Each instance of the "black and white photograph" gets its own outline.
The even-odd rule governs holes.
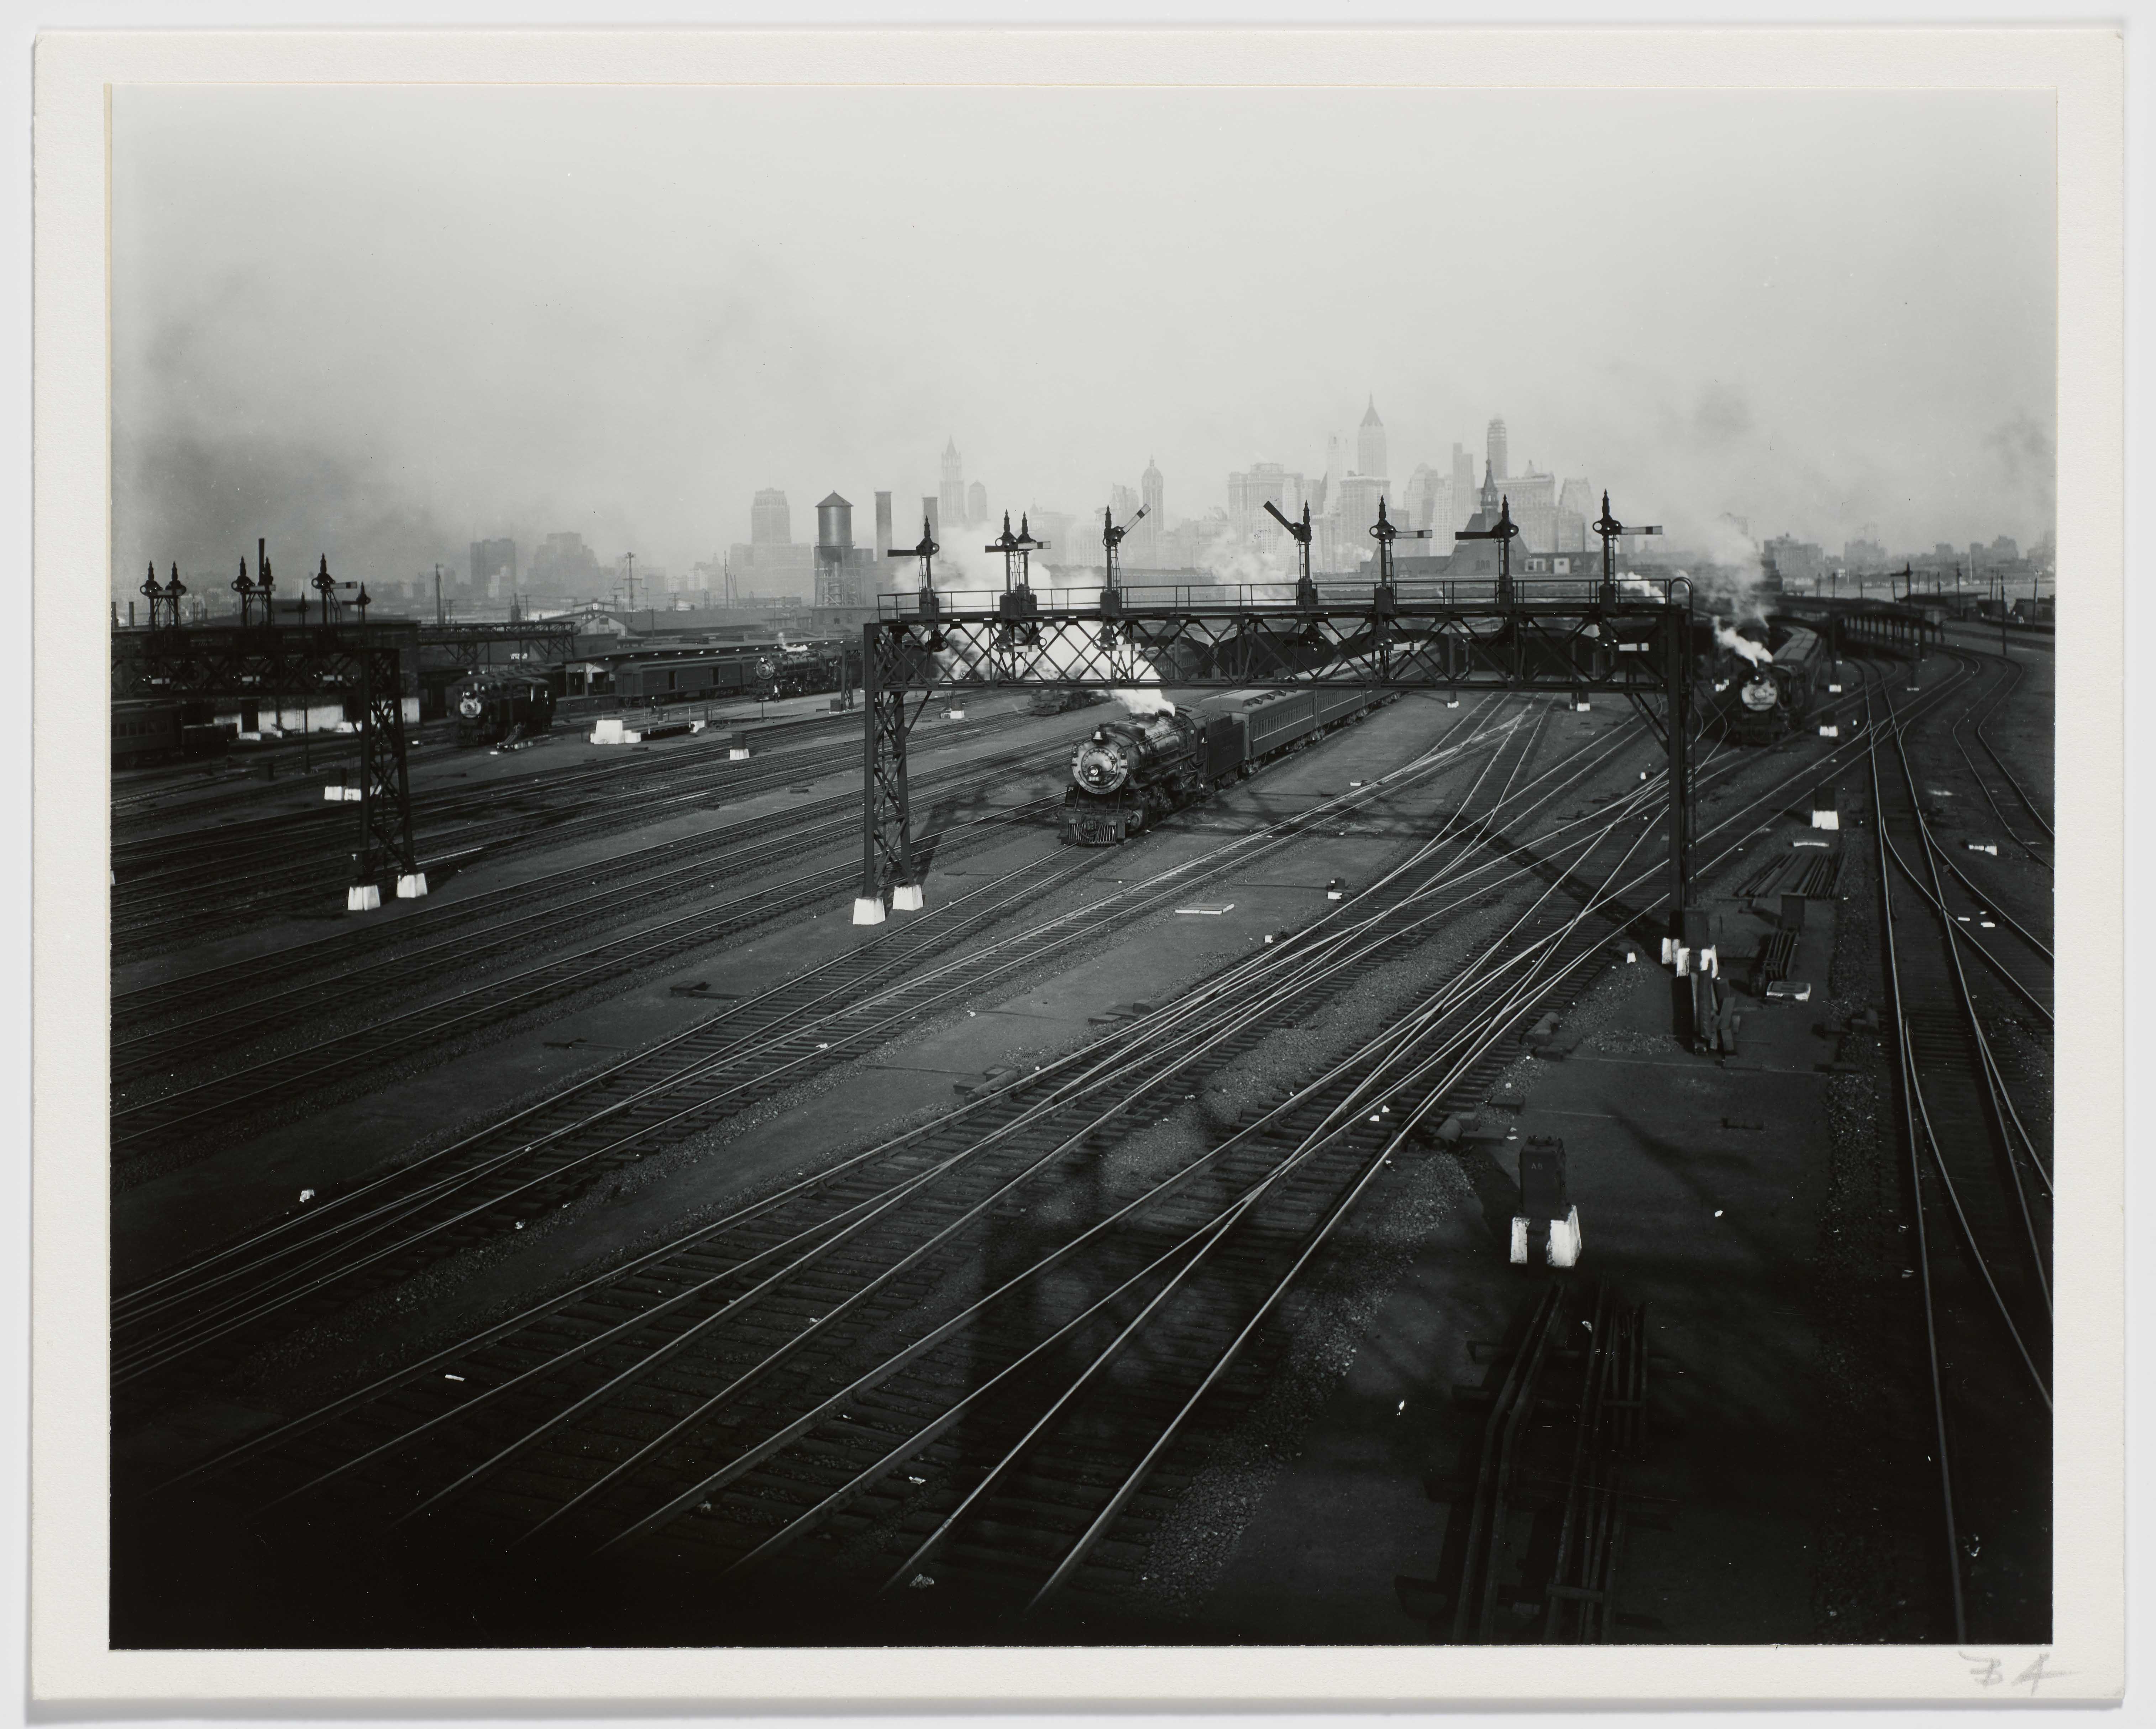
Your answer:
[[[2061,991],[2076,829],[2061,812],[2066,639],[2116,606],[2116,540],[2081,538],[2062,496],[2061,101],[2046,82],[1620,85],[996,78],[792,80],[345,77],[332,56],[290,79],[115,78],[103,86],[104,566],[69,572],[108,637],[109,777],[98,794],[109,922],[70,985],[105,1017],[100,1603],[110,1653],[1053,1649],[1918,1647],[1970,1698],[2054,1698],[2064,1678],[2062,1378],[2092,1289],[2065,1221],[2116,1180],[2115,1124],[2078,1172],[2064,1044],[2118,973]]]

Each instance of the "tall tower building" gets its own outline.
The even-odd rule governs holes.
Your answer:
[[[970,483],[967,489],[967,514],[969,523],[985,523],[988,516],[988,498],[984,485],[978,480]]]
[[[1509,475],[1507,426],[1501,416],[1489,421],[1486,434],[1486,459],[1490,474],[1500,482]]]
[[[1451,521],[1445,526],[1450,528],[1462,526],[1475,500],[1476,483],[1472,468],[1471,454],[1458,443],[1454,443],[1451,454]]]
[[[1388,474],[1386,440],[1383,423],[1375,412],[1373,395],[1358,428],[1357,451],[1357,471],[1363,475],[1383,476]]]
[[[764,489],[756,493],[751,510],[752,546],[783,546],[790,544],[790,516],[785,493],[778,489]]]
[[[894,537],[892,493],[884,490],[875,493],[875,541],[871,552],[880,560],[897,544]]]
[[[1164,510],[1164,480],[1152,459],[1149,456],[1148,464],[1141,478],[1141,501],[1147,511],[1156,533]]]
[[[962,461],[953,438],[947,442],[947,448],[942,455],[939,494],[940,521],[957,526],[968,521],[968,505]]]

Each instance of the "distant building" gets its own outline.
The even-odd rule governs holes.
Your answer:
[[[802,598],[811,593],[814,572],[814,546],[793,543],[790,530],[790,513],[785,493],[778,489],[765,489],[755,494],[751,513],[751,541],[732,546],[727,561],[739,590]]]
[[[778,489],[765,489],[756,493],[751,511],[751,546],[784,546],[791,544],[790,516],[785,492]]]
[[[967,490],[967,515],[968,521],[973,523],[985,523],[988,516],[988,504],[985,486],[982,482],[976,480],[969,484]]]
[[[1164,480],[1162,474],[1150,456],[1147,466],[1141,478],[1142,502],[1158,526],[1164,526],[1159,521],[1164,515]]]
[[[1389,515],[1389,483],[1383,475],[1350,474],[1342,480],[1339,488],[1337,512],[1340,562],[1343,568],[1357,562],[1358,553],[1375,552],[1375,542],[1370,538],[1368,531],[1377,522],[1379,500],[1387,500]]]
[[[534,553],[526,584],[529,593],[539,595],[571,598],[598,596],[602,586],[601,571],[595,555],[578,533],[569,531],[549,534]]]
[[[1357,471],[1365,475],[1381,476],[1388,473],[1387,444],[1383,424],[1375,411],[1373,395],[1358,429],[1357,449]]]
[[[1409,478],[1402,499],[1403,514],[1410,525],[1418,529],[1430,526],[1434,504],[1434,491],[1440,480],[1436,472],[1428,463],[1417,466]]]
[[[1164,478],[1151,457],[1140,480],[1141,504],[1147,514],[1124,546],[1124,557],[1132,567],[1158,569],[1165,564],[1163,552],[1168,531],[1164,506]]]
[[[1846,541],[1842,562],[1847,568],[1857,571],[1876,571],[1884,567],[1888,562],[1886,548],[1876,540],[1859,537]]]
[[[1270,500],[1286,516],[1296,517],[1305,502],[1303,475],[1286,470],[1278,463],[1258,462],[1250,470],[1230,474],[1228,479],[1228,526],[1238,543],[1248,543],[1253,536],[1267,531],[1276,536],[1280,531],[1263,507]]]
[[[1472,467],[1471,453],[1455,442],[1451,453],[1450,520],[1446,526],[1455,530],[1464,526],[1475,508],[1476,500],[1476,485]]]
[[[1784,586],[1795,583],[1815,584],[1828,568],[1828,561],[1820,544],[1801,541],[1792,536],[1784,535],[1770,538],[1762,545],[1763,558],[1771,565]],[[1951,548],[1946,548],[1948,554],[1951,559]]]
[[[491,600],[513,596],[516,593],[517,552],[516,542],[510,538],[480,540],[470,543],[469,587],[473,593]]]
[[[953,438],[947,441],[947,448],[941,459],[941,482],[938,494],[941,521],[953,525],[969,521],[967,492],[963,471],[963,463]]]
[[[1508,478],[1508,441],[1506,423],[1502,417],[1495,417],[1488,423],[1486,434],[1486,471],[1501,482]]]
[[[1503,477],[1499,483],[1502,498],[1509,501],[1512,519],[1522,529],[1517,549],[1542,553],[1558,551],[1557,482],[1554,475],[1534,469],[1531,463],[1527,471]]]

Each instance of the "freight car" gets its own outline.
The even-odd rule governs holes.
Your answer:
[[[1775,743],[1806,725],[1832,674],[1830,654],[1822,637],[1805,625],[1793,625],[1779,630],[1770,659],[1758,661],[1734,649],[1724,648],[1710,661],[1711,688],[1704,695],[1707,716],[1726,739],[1733,743],[1756,746]]]
[[[1260,692],[1233,692],[1171,711],[1105,721],[1074,748],[1062,824],[1062,841],[1076,845],[1115,845],[1304,743],[1361,716],[1391,696],[1356,687],[1314,685],[1304,689]]]
[[[232,741],[233,731],[208,721],[206,713],[191,714],[190,707],[200,711],[201,705],[183,705],[177,700],[155,699],[115,702],[111,719],[111,765],[116,770],[177,760],[204,760],[224,755]]]
[[[462,746],[497,746],[542,734],[552,728],[557,698],[549,680],[541,674],[490,669],[469,675],[450,690],[450,706],[456,717],[456,741]]]

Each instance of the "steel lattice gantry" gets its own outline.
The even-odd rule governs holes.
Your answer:
[[[412,836],[403,705],[404,662],[415,656],[416,625],[335,624],[210,626],[122,634],[115,639],[112,689],[115,699],[155,699],[350,696],[357,701],[361,746],[360,810],[353,879],[347,906],[377,905],[382,879],[393,874],[399,895],[424,895]]]
[[[1320,682],[1394,690],[1607,692],[1624,695],[1646,715],[1671,756],[1670,905],[1672,933],[1681,936],[1687,893],[1694,623],[1681,585],[1676,598],[1615,598],[1607,587],[1583,598],[1486,605],[1421,603],[1382,586],[1361,605],[1233,604],[1147,608],[1126,593],[1116,609],[1041,610],[1014,618],[1008,608],[948,610],[949,595],[933,610],[883,617],[864,625],[865,722],[863,877],[855,921],[880,922],[886,907],[919,911],[924,901],[912,853],[906,771],[906,737],[932,695],[1043,687],[1115,690],[1148,685],[1183,690],[1294,689]],[[886,596],[887,608],[911,603],[911,597]]]

